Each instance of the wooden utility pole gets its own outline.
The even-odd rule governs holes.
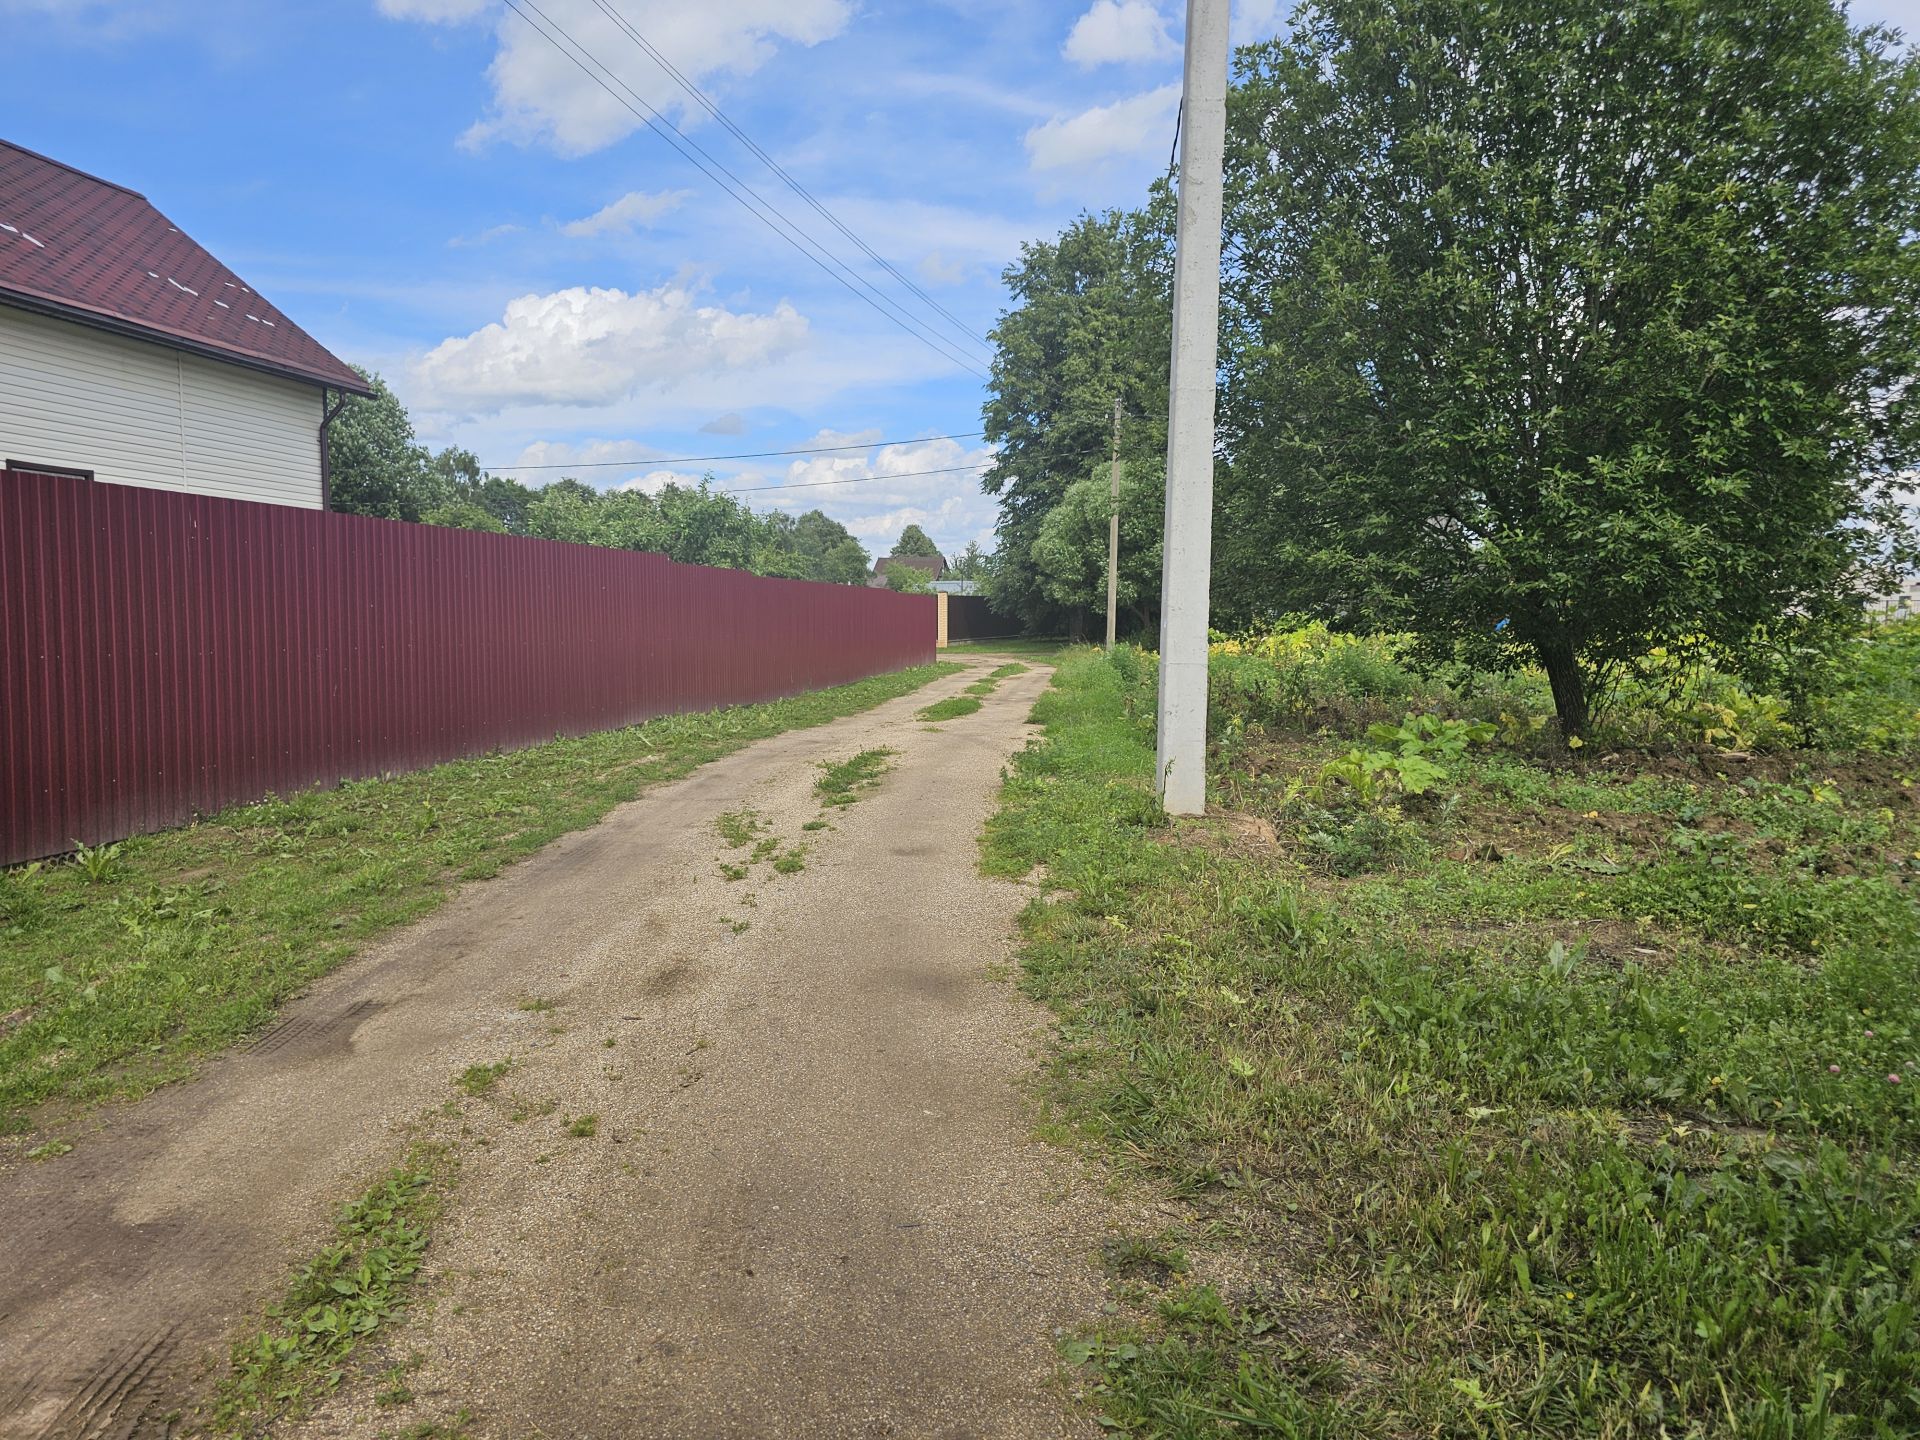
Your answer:
[[[1165,511],[1156,766],[1163,807],[1172,816],[1204,813],[1214,432],[1222,212],[1222,177],[1229,48],[1229,0],[1188,0],[1186,26]]]
[[[1105,648],[1110,654],[1116,643],[1117,606],[1117,578],[1119,547],[1120,462],[1119,445],[1122,403],[1117,393],[1113,403],[1112,426],[1112,455],[1110,485],[1110,516],[1107,570],[1106,625]]]

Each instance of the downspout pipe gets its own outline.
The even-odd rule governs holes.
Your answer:
[[[318,433],[320,473],[323,511],[331,511],[330,456],[329,427],[341,412],[350,397],[344,390],[329,408],[327,401],[328,389],[322,386],[323,416]]]

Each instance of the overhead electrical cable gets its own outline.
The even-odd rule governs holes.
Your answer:
[[[716,493],[738,494],[787,489],[810,488],[832,485],[869,483],[984,470],[997,463],[999,457],[961,466],[919,471],[844,477],[837,479],[742,487],[714,487]],[[1104,454],[1103,450],[1095,449],[1059,458],[1066,459],[1088,458]]]
[[[967,465],[893,474],[849,476],[836,479],[792,482],[742,487],[713,487],[715,493],[738,494],[801,488],[816,488],[825,486],[888,481],[982,470],[990,466],[993,461],[982,461]]]
[[[948,360],[984,379],[990,378],[985,370],[904,312],[872,284],[823,247],[703,147],[680,131],[532,0],[504,0],[508,7],[621,105],[673,147],[751,213],[852,294]],[[616,84],[630,99],[616,92]]]
[[[985,432],[961,432],[953,434],[893,440],[691,457],[635,457],[630,459],[490,465],[481,468],[492,471],[603,468],[621,468],[638,465],[670,465],[831,453],[975,438]]]
[[[681,71],[607,0],[593,0],[594,4],[675,82],[824,220],[964,336],[983,345],[990,345],[988,338],[966,324],[857,235],[722,110],[694,81]]]

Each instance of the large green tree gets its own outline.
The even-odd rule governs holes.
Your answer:
[[[370,397],[349,397],[327,429],[330,509],[339,512],[418,522],[427,511],[446,505],[455,497],[443,474],[434,469],[430,452],[418,442],[407,410],[380,375],[354,367],[374,392]]]
[[[1051,592],[1032,551],[1048,513],[1111,447],[1113,400],[1122,401],[1121,452],[1129,461],[1164,461],[1170,351],[1173,199],[1165,184],[1156,184],[1143,209],[1081,216],[1055,240],[1024,245],[1019,261],[1004,273],[1014,301],[993,332],[996,349],[983,421],[996,455],[981,484],[999,499],[998,541],[991,588],[996,608],[1042,630],[1058,629],[1072,614]]]
[[[890,552],[892,556],[903,556],[925,558],[939,557],[940,553],[936,544],[917,524],[909,523]]]
[[[1230,113],[1225,443],[1231,455],[1218,521],[1228,608],[1300,606],[1411,627],[1434,652],[1545,668],[1565,732],[1582,732],[1597,685],[1655,644],[1753,660],[1779,630],[1850,615],[1901,537],[1890,485],[1915,459],[1916,417],[1908,391],[1920,357],[1920,69],[1884,32],[1856,30],[1829,0],[1318,0],[1300,11],[1290,36],[1241,53]]]
[[[951,561],[946,578],[956,580],[982,581],[986,579],[992,563],[992,556],[983,551],[977,541],[969,541],[961,553]]]
[[[1105,614],[1112,491],[1110,468],[1103,464],[1070,485],[1042,522],[1030,553],[1043,593],[1053,604]],[[1144,460],[1124,466],[1120,502],[1121,527],[1116,598],[1121,628],[1150,635],[1157,629],[1161,578],[1165,463]]]

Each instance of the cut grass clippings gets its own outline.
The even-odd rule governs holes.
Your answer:
[[[67,863],[19,867],[0,876],[0,1132],[30,1130],[39,1105],[137,1095],[191,1072],[193,1060],[258,1030],[283,1000],[345,961],[374,937],[433,911],[465,881],[485,878],[648,789],[768,736],[838,720],[913,691],[959,667],[943,662],[769,703],[658,719],[647,724],[236,807],[192,826],[129,840],[87,866]]]
[[[345,1207],[337,1223],[334,1241],[298,1271],[287,1293],[258,1332],[233,1346],[228,1373],[217,1387],[211,1423],[215,1433],[252,1436],[266,1433],[277,1420],[300,1414],[337,1383],[357,1345],[403,1310],[427,1249],[429,1231],[453,1183],[454,1162],[444,1146],[418,1145],[403,1163]]]
[[[1184,1273],[1115,1293],[1122,1309],[1062,1346],[1114,1430],[1150,1437],[1690,1437],[1694,1440],[1839,1440],[1920,1433],[1920,1104],[1920,915],[1910,882],[1920,844],[1907,778],[1667,780],[1570,775],[1510,753],[1458,762],[1444,794],[1336,823],[1302,805],[1292,776],[1313,774],[1333,745],[1304,734],[1216,754],[1215,786],[1261,825],[1167,824],[1153,796],[1152,659],[1127,651],[1069,655],[1035,710],[1046,737],[1016,759],[986,839],[987,868],[1018,876],[1040,863],[1065,899],[1034,902],[1023,917],[1025,986],[1060,1016],[1047,1097],[1053,1117],[1190,1209]]]

